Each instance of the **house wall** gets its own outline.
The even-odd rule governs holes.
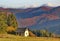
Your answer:
[[[16,35],[23,36],[24,36],[24,32],[16,32]]]
[[[25,37],[29,36],[29,32],[28,29],[26,29],[24,35]]]

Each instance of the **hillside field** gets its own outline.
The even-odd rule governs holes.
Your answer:
[[[56,38],[48,37],[24,37],[13,35],[4,35],[6,36],[2,35],[2,37],[0,34],[0,41],[60,41],[60,38]]]

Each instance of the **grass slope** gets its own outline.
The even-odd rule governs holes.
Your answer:
[[[24,37],[13,35],[4,35],[6,36],[2,35],[2,37],[0,34],[0,41],[60,41],[60,38],[56,38],[48,37]],[[3,38],[3,36],[4,36],[4,37]]]

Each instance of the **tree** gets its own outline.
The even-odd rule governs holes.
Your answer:
[[[46,30],[40,30],[40,36],[45,37],[49,37],[49,32]]]
[[[9,14],[7,12],[5,11],[0,11],[0,33],[6,33],[7,31],[11,31],[9,32],[14,31],[16,30],[18,25],[17,22],[15,15],[13,13]],[[8,14],[8,16],[6,15]]]
[[[41,35],[40,30],[33,30],[32,32],[38,37],[40,37],[40,33]]]
[[[6,12],[4,12],[0,11],[0,33],[6,33],[7,23],[7,17]]]
[[[10,29],[10,27],[13,28],[12,31],[15,31],[17,28],[18,24],[17,24],[17,21],[15,15],[12,13],[8,15],[8,18],[7,18],[7,24],[8,24],[8,27]],[[15,30],[13,30],[14,28]],[[9,26],[11,26],[9,27]],[[9,31],[9,30],[8,31]]]

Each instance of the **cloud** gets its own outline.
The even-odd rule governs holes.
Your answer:
[[[51,3],[47,3],[48,6],[55,6],[55,5]]]
[[[51,2],[47,2],[47,5],[50,6],[54,7],[59,6],[60,6],[60,2],[59,4],[60,1],[54,1],[56,2],[53,1]]]
[[[24,8],[33,7],[37,7],[47,3],[49,6],[60,6],[60,0],[41,0],[43,1],[39,0],[3,0],[5,1],[1,0],[0,1],[0,6],[2,6],[6,8]]]

